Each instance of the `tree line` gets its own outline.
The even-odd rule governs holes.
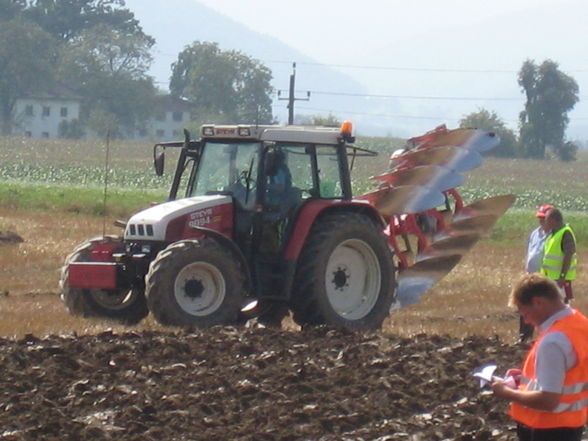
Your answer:
[[[0,0],[0,134],[7,135],[12,133],[16,123],[15,106],[18,99],[52,90],[58,84],[64,85],[82,98],[80,119],[63,125],[60,129],[64,137],[82,137],[86,128],[101,136],[108,132],[114,135],[120,134],[121,128],[140,129],[147,119],[155,115],[158,90],[148,72],[152,62],[151,50],[155,42],[154,38],[146,34],[132,12],[126,8],[123,0]],[[273,121],[271,109],[271,71],[261,63],[237,51],[222,51],[216,43],[194,42],[183,50],[171,67],[170,93],[176,97],[186,99],[193,104],[194,114],[203,120],[207,119],[219,122],[241,123],[255,121],[268,124]]]
[[[531,60],[525,60],[518,74],[518,83],[526,97],[524,109],[519,113],[519,129],[518,134],[507,128],[496,113],[483,109],[465,116],[460,122],[460,127],[476,127],[493,131],[501,137],[501,145],[487,153],[491,156],[516,157],[540,159],[555,157],[565,161],[572,161],[576,159],[578,145],[566,139],[565,132],[569,122],[568,114],[579,100],[579,90],[577,82],[570,76],[561,71],[557,63],[549,59],[539,65]]]

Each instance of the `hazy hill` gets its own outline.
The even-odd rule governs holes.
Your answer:
[[[517,129],[518,114],[524,107],[524,97],[517,83],[517,73],[525,59],[532,59],[539,63],[549,58],[559,63],[561,70],[574,77],[580,87],[580,101],[570,115],[569,136],[588,140],[588,93],[588,64],[585,52],[583,35],[588,17],[584,0],[562,0],[498,15],[491,15],[479,21],[473,21],[465,15],[460,26],[449,26],[441,31],[424,28],[417,34],[376,45],[366,57],[380,60],[380,64],[386,66],[408,66],[425,69],[438,68],[438,71],[362,71],[363,84],[375,85],[376,89],[369,89],[372,93],[418,96],[490,97],[495,99],[470,101],[466,100],[399,100],[399,113],[458,118],[480,107],[495,110],[512,128]],[[460,72],[461,68],[478,72]]]
[[[286,98],[293,61],[298,62],[296,81],[297,97],[306,98],[306,91],[352,91],[357,94],[365,90],[363,85],[358,81],[327,67],[306,64],[317,62],[273,37],[255,31],[192,0],[126,0],[127,7],[133,11],[147,33],[155,37],[157,41],[154,54],[155,60],[152,71],[162,89],[166,89],[171,72],[171,65],[177,58],[178,53],[187,45],[197,40],[218,42],[222,49],[236,49],[264,62],[273,72],[273,86],[284,91],[282,96]],[[362,98],[312,95],[310,101],[298,101],[295,106],[298,114],[314,114],[325,113],[323,109],[353,109],[357,112],[367,106]],[[275,101],[274,112],[283,123],[287,121],[286,101]]]
[[[165,89],[171,71],[170,66],[184,46],[196,40],[217,41],[223,49],[237,49],[264,62],[274,73],[273,87],[285,91],[288,87],[292,60],[298,62],[296,82],[297,96],[303,97],[308,89],[314,92],[309,102],[299,100],[296,104],[297,114],[327,114],[331,109],[338,117],[354,120],[360,134],[405,136],[416,135],[441,123],[455,127],[461,117],[482,107],[496,111],[512,129],[516,129],[518,114],[523,107],[524,99],[517,84],[517,73],[526,57],[541,62],[548,57],[560,63],[561,69],[573,76],[580,85],[581,101],[570,115],[569,137],[588,140],[588,106],[583,101],[582,89],[588,84],[588,67],[585,60],[582,35],[586,20],[584,0],[563,0],[559,2],[542,2],[500,15],[491,14],[473,19],[465,14],[452,24],[438,23],[433,27],[423,26],[417,15],[409,32],[401,32],[393,27],[382,28],[380,40],[363,41],[362,28],[351,27],[337,35],[321,35],[319,30],[299,28],[308,41],[308,32],[316,32],[316,43],[323,49],[339,41],[350,48],[349,56],[336,64],[345,65],[396,66],[402,69],[376,69],[330,68],[320,64],[326,60],[314,60],[277,39],[248,27],[246,22],[238,22],[206,7],[194,0],[126,0],[127,5],[136,15],[147,32],[157,39],[153,74]],[[274,113],[284,123],[287,118],[286,102],[275,100]],[[392,5],[379,13],[395,15]],[[401,67],[415,67],[423,70],[406,70]],[[318,92],[334,92],[339,95],[323,94]],[[437,97],[455,97],[448,101]],[[369,98],[357,97],[369,93]],[[489,99],[459,99],[464,97]]]

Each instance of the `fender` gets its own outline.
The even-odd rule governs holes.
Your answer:
[[[251,293],[252,285],[251,274],[249,266],[245,257],[241,250],[233,240],[215,230],[204,227],[199,227],[195,226],[191,229],[201,232],[204,236],[216,241],[229,249],[234,256],[238,259],[243,268],[246,278],[246,284],[247,292]]]
[[[308,235],[317,218],[321,216],[335,212],[360,212],[372,218],[383,229],[386,225],[382,217],[374,207],[366,201],[358,200],[345,201],[339,200],[309,200],[302,208],[296,219],[296,225],[289,239],[284,255],[285,260],[296,261],[306,241]]]

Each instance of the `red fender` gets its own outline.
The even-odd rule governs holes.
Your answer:
[[[296,224],[285,251],[284,258],[287,260],[296,260],[300,254],[310,230],[318,216],[322,214],[326,211],[331,212],[341,211],[354,212],[360,211],[365,213],[381,224],[383,229],[384,225],[381,216],[374,207],[365,201],[317,200],[309,200],[302,208],[296,220]]]

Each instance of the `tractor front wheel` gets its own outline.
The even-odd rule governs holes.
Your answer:
[[[69,264],[73,262],[91,262],[91,250],[95,244],[113,243],[122,249],[122,240],[116,236],[104,236],[89,240],[79,245],[66,259],[62,268],[60,284],[61,292],[61,297],[71,314],[76,316],[106,318],[130,325],[138,323],[148,315],[148,311],[144,291],[139,288],[106,290],[102,289],[81,289],[69,287]]]
[[[384,319],[388,316],[395,292],[395,270],[392,253],[383,234],[371,219],[363,215],[354,213],[328,215],[317,221],[310,233],[299,259],[294,282],[294,290],[291,302],[295,320],[301,324],[326,324],[356,329],[372,329],[380,327]]]
[[[240,265],[231,253],[220,244],[210,239],[186,240],[175,243],[163,250],[151,264],[146,279],[148,308],[154,315],[157,321],[165,325],[209,327],[214,325],[235,323],[238,319],[244,296],[245,287],[244,278]]]

